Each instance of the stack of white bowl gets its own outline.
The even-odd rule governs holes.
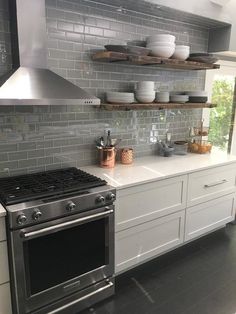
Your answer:
[[[107,92],[106,95],[107,101],[110,103],[125,103],[129,104],[134,102],[134,93],[120,92]]]
[[[149,103],[153,102],[155,98],[154,83],[155,82],[149,81],[139,81],[141,82],[137,82],[136,86],[135,95],[136,98],[139,102],[144,103]]]
[[[167,103],[169,102],[169,98],[170,98],[169,92],[157,92],[156,95],[156,100],[154,101],[161,103]]]
[[[186,60],[189,56],[190,52],[190,46],[180,45],[176,45],[174,53],[172,56],[173,59],[182,60],[182,61]]]
[[[175,50],[175,36],[167,34],[157,34],[159,35],[155,35],[147,37],[147,48],[151,50],[151,53],[153,56],[165,58],[170,58],[173,54]]]

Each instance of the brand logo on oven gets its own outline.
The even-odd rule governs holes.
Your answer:
[[[63,289],[67,291],[70,290],[76,289],[79,288],[79,287],[81,283],[79,280],[63,287]]]

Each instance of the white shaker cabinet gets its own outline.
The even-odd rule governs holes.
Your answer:
[[[173,213],[186,207],[186,199],[187,177],[186,175],[172,178],[149,183],[144,184],[117,191],[117,198],[115,216],[115,228],[116,232],[120,231],[157,218]]]
[[[160,254],[182,243],[184,235],[184,220],[185,212],[181,211],[176,213],[168,215],[164,217],[150,221],[122,231],[116,234],[115,259],[116,263],[115,268],[116,273],[120,272],[137,264]]]
[[[231,164],[213,167],[203,170],[196,171],[191,173],[157,181],[138,185],[117,191],[117,199],[115,217],[115,267],[116,273],[120,273],[141,263],[157,256],[217,229],[234,220],[235,215],[236,175],[236,162]]]
[[[211,231],[222,226],[231,221],[234,220],[235,212],[235,195],[234,193],[197,205],[186,209],[186,216],[185,239],[187,241],[193,239]]]
[[[185,209],[186,207],[187,175],[172,178],[139,185],[122,190],[118,190],[115,217],[115,263],[116,273],[123,271],[175,247],[183,242],[184,232]]]
[[[193,206],[219,197],[225,195],[235,192],[236,176],[236,164],[229,164],[231,165],[226,165],[205,170],[195,172],[189,175],[188,189],[187,200],[187,206]]]

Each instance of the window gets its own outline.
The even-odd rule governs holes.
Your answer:
[[[206,79],[206,89],[209,93],[210,99],[212,103],[216,103],[218,107],[208,110],[204,110],[203,114],[204,124],[210,126],[209,139],[213,145],[221,150],[236,153],[236,128],[234,128],[235,112],[235,95],[236,87],[235,89],[236,75],[236,64],[234,63],[223,61],[225,62],[221,62],[221,67],[219,70],[215,70],[211,73],[207,72]]]

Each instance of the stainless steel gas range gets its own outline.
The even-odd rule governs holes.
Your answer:
[[[63,169],[0,179],[0,199],[7,211],[7,223],[13,309],[13,314],[25,314],[32,313],[36,314],[75,313],[113,294],[114,288],[114,203],[116,195],[115,189],[102,180],[75,168]]]

